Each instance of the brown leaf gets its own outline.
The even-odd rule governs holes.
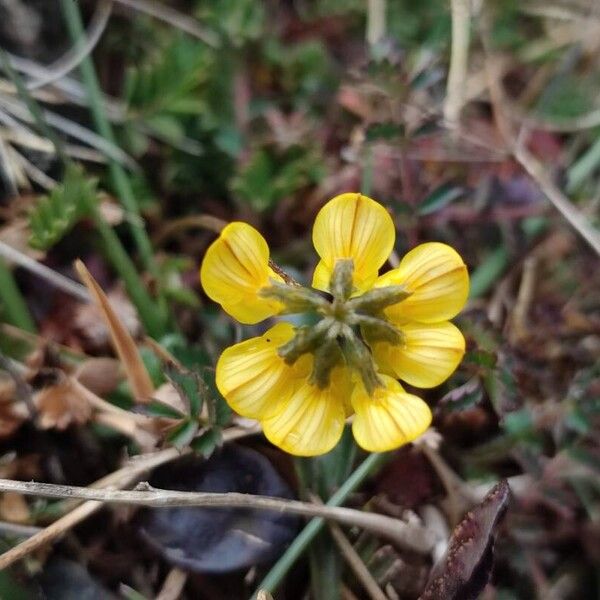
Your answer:
[[[87,422],[91,416],[92,409],[89,403],[75,388],[69,378],[63,377],[55,384],[47,387],[36,393],[34,398],[39,414],[39,426],[45,429],[54,428],[63,430],[73,423],[81,424]]]
[[[88,359],[78,366],[75,377],[82,385],[97,395],[103,397],[115,390],[122,378],[119,361],[106,357]]]
[[[97,352],[103,352],[111,342],[110,331],[103,318],[101,310],[95,302],[86,304],[78,304],[75,310],[74,325],[76,330],[85,337],[86,346]],[[119,286],[107,292],[106,295],[114,312],[132,337],[137,338],[141,332],[141,325],[135,308],[125,293]]]
[[[149,402],[154,390],[153,384],[141,358],[134,340],[116,314],[105,294],[86,268],[82,261],[75,261],[75,266],[82,281],[90,292],[102,314],[110,333],[115,350],[120,358],[126,373],[132,393],[138,402]]]
[[[0,439],[5,439],[10,437],[21,425],[27,418],[27,410],[22,402],[16,401],[15,394],[15,387],[12,381],[0,379]]]
[[[44,258],[45,252],[40,251],[33,248],[29,245],[29,238],[31,234],[27,219],[15,216],[14,220],[10,221],[0,229],[0,240],[8,245],[20,253],[36,260],[40,260]]]
[[[453,532],[446,554],[434,567],[420,600],[474,600],[485,586],[490,576],[493,560],[493,550],[497,528],[507,509],[511,490],[504,479],[493,488],[479,505],[469,512]]]
[[[144,451],[149,452],[155,448],[157,443],[157,439],[155,435],[136,424],[133,420],[124,418],[122,414],[107,412],[97,412],[94,417],[95,422],[100,423],[117,431],[134,440]]]
[[[5,492],[0,498],[0,519],[13,523],[26,523],[30,521],[30,513],[28,505],[23,495],[12,492]]]

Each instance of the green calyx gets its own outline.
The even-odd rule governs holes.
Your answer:
[[[314,290],[296,285],[273,282],[271,286],[262,290],[260,295],[279,301],[284,307],[283,314],[311,313],[321,319],[313,326],[297,327],[295,336],[288,342],[280,347],[278,351],[287,364],[294,364],[303,354],[313,353],[314,361],[311,382],[324,389],[329,383],[332,370],[339,365],[345,365],[358,372],[369,395],[381,384],[369,344],[382,341],[394,344],[402,344],[403,335],[385,316],[384,309],[400,302],[410,295],[403,286],[391,286],[373,289],[363,295],[352,298],[354,265],[352,259],[341,259],[336,262],[330,282],[331,300]]]

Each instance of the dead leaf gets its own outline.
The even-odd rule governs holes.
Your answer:
[[[27,219],[19,217],[15,217],[12,221],[0,228],[0,240],[20,253],[25,255],[35,260],[40,260],[44,258],[45,252],[34,249],[29,244],[29,238],[31,234]]]
[[[22,402],[16,401],[15,396],[15,386],[13,382],[8,380],[0,379],[0,439],[10,438],[27,418],[28,414],[26,408]]]
[[[493,551],[497,528],[507,509],[510,495],[510,489],[506,480],[502,480],[489,492],[481,503],[468,513],[455,529],[452,535],[448,549],[445,555],[433,568],[424,591],[418,600],[475,600],[486,585],[490,575],[493,562]]]
[[[0,498],[0,519],[13,523],[26,523],[30,522],[30,513],[28,505],[23,495],[12,492],[5,492]]]
[[[124,418],[122,414],[107,412],[99,412],[94,415],[94,421],[111,428],[121,433],[135,441],[144,452],[148,452],[156,448],[157,438],[153,433],[142,428],[133,420]]]
[[[83,386],[97,395],[103,397],[115,390],[122,378],[119,360],[106,357],[86,359],[77,369],[75,373],[75,377]]]
[[[100,198],[99,211],[104,221],[113,227],[121,224],[124,220],[124,210],[112,197],[104,196]]]
[[[108,327],[114,347],[124,367],[133,395],[138,402],[148,403],[154,391],[152,382],[139,353],[134,340],[113,309],[106,295],[81,261],[75,261],[75,266],[82,281],[87,287],[100,311],[105,322]]]
[[[92,409],[88,401],[75,389],[70,378],[61,376],[58,382],[43,389],[34,395],[34,401],[39,412],[39,426],[45,429],[55,428],[63,430],[73,423],[82,424],[90,420]]]
[[[74,321],[75,328],[84,335],[88,346],[97,351],[103,351],[111,342],[110,330],[106,324],[101,311],[96,303],[77,304]],[[132,337],[137,338],[141,332],[141,324],[134,306],[121,288],[117,287],[105,293],[111,306],[119,319]]]

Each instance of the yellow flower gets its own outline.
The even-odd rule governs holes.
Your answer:
[[[425,431],[431,422],[431,412],[425,401],[405,391],[397,379],[419,388],[436,387],[451,375],[464,355],[465,341],[459,330],[449,321],[465,306],[469,287],[467,268],[459,255],[450,247],[438,242],[420,244],[404,257],[397,268],[378,274],[395,245],[395,231],[392,219],[384,207],[368,197],[348,192],[329,201],[317,215],[313,229],[313,242],[320,259],[313,274],[313,290],[289,283],[270,265],[268,245],[262,236],[248,224],[237,222],[227,225],[206,253],[199,274],[206,294],[239,322],[253,324],[279,314],[307,312],[321,319],[312,327],[295,328],[287,322],[279,322],[262,335],[231,346],[222,353],[216,368],[216,385],[231,407],[241,415],[261,421],[267,439],[291,454],[309,456],[329,452],[340,439],[346,417],[353,415],[352,429],[358,445],[369,451],[388,451],[413,440]]]

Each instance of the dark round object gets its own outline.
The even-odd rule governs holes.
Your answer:
[[[270,512],[247,509],[177,507],[161,509],[147,509],[139,516],[138,529],[143,539],[170,564],[196,573],[224,573],[272,561],[277,558],[295,536],[299,525],[297,518]],[[150,480],[151,485],[158,488],[185,491],[208,492],[235,492],[292,498],[292,492],[267,459],[260,453],[245,447],[228,445],[207,460],[194,456],[185,457],[155,470]]]

